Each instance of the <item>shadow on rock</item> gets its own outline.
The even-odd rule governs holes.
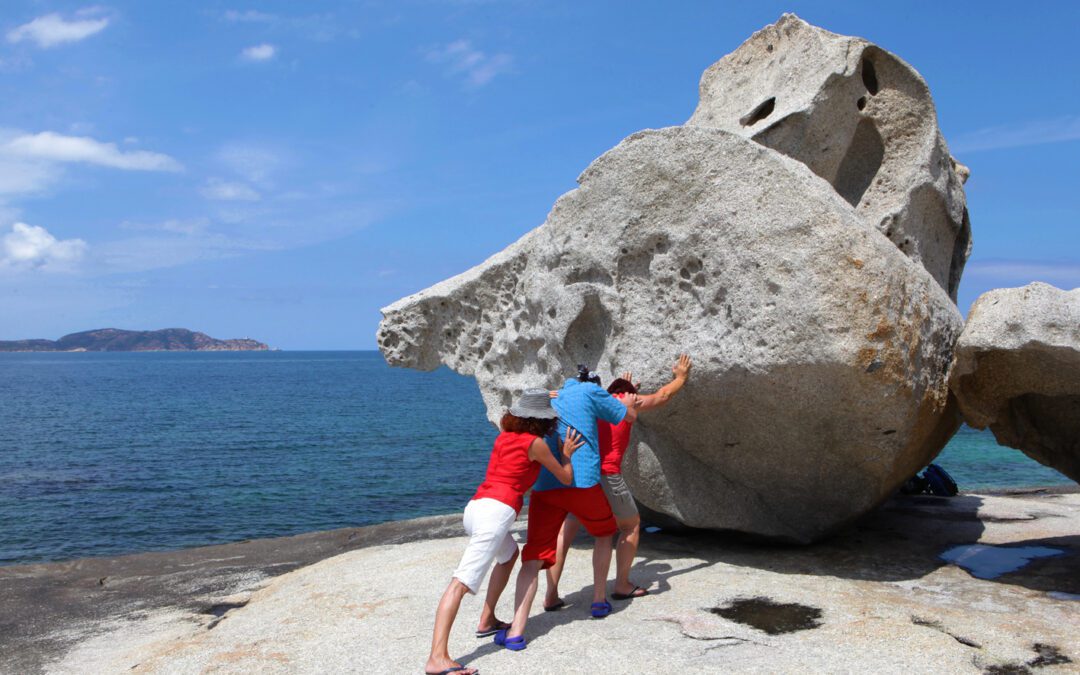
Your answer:
[[[811,545],[799,546],[752,540],[743,535],[689,529],[669,530],[643,535],[640,555],[652,561],[679,557],[700,558],[707,564],[720,563],[748,567],[785,574],[813,574],[868,581],[896,581],[918,579],[947,564],[939,556],[943,550],[953,546],[978,542],[986,527],[978,512],[983,500],[979,496],[967,495],[951,498],[896,496],[879,509],[824,541]],[[634,569],[635,574],[646,569],[639,563]]]

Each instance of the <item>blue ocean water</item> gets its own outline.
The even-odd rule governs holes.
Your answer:
[[[483,475],[494,434],[474,382],[444,369],[429,373],[389,368],[377,352],[116,353],[0,354],[0,565],[185,547],[367,524],[460,510]],[[938,459],[965,489],[1067,483],[1068,479],[1013,450],[998,447],[989,433],[963,429]]]

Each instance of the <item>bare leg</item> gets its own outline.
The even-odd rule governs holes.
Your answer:
[[[547,571],[547,588],[544,603],[544,607],[552,607],[558,604],[561,600],[559,596],[558,587],[569,549],[580,528],[580,522],[572,515],[567,515],[560,530],[557,544],[556,561]]]
[[[455,667],[461,665],[451,659],[448,652],[448,641],[450,632],[461,602],[468,589],[462,582],[454,578],[447,587],[439,603],[436,614],[431,651],[424,670],[429,673],[438,673],[448,668]],[[464,671],[463,675],[474,673],[475,668]]]
[[[634,516],[630,518],[616,520],[621,534],[616,550],[616,574],[615,583],[613,588],[614,592],[622,594],[630,594],[636,587],[629,580],[629,575],[639,543],[640,533],[640,516]]]
[[[518,554],[516,550],[513,556],[505,563],[496,564],[490,574],[488,588],[478,625],[477,631],[485,631],[497,626],[499,622],[494,613],[500,597],[511,575],[514,566],[518,558]]]
[[[538,577],[542,562],[538,560],[530,560],[523,562],[517,578],[515,604],[515,612],[511,629],[507,633],[508,637],[515,637],[523,634],[531,608],[538,586]]]
[[[601,602],[606,600],[606,586],[611,562],[613,543],[613,534],[608,536],[596,538],[593,553],[594,591],[593,602]]]

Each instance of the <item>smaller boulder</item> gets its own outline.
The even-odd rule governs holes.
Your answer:
[[[973,306],[956,348],[956,360],[951,377],[950,387],[958,400],[963,417],[968,424],[979,429],[990,428],[999,443],[1019,449],[1032,458],[1080,482],[1080,289],[1064,291],[1044,283],[1034,283],[1021,288],[997,289],[981,295]]]

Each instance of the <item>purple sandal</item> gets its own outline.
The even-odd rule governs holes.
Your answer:
[[[609,615],[612,611],[612,606],[606,599],[605,601],[592,603],[591,608],[591,616],[594,618],[600,619]]]
[[[513,651],[520,651],[526,649],[527,644],[524,636],[507,637],[507,630],[499,630],[494,637],[494,643]]]

